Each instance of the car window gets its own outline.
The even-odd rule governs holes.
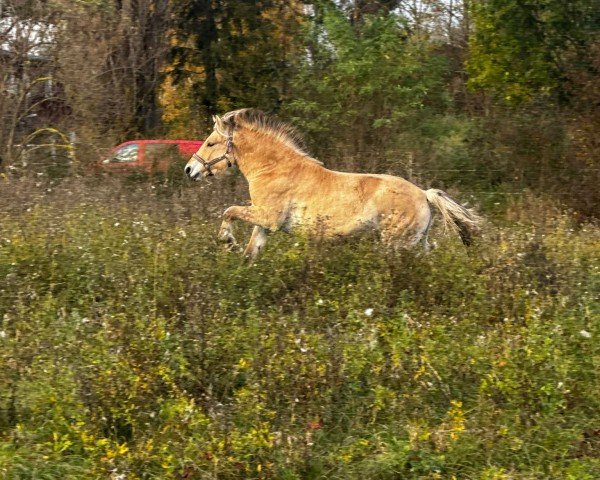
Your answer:
[[[110,163],[128,163],[137,161],[137,156],[139,148],[139,144],[131,144],[123,147],[113,154],[110,159]]]

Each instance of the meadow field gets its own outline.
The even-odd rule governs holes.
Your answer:
[[[252,265],[243,265],[240,254],[226,252],[216,239],[220,213],[241,194],[237,182],[224,179],[216,185],[172,187],[148,183],[128,183],[112,179],[71,178],[58,185],[15,179],[0,186],[0,479],[367,479],[592,480],[600,478],[600,415],[599,228],[552,200],[531,194],[474,200],[485,219],[482,236],[471,249],[433,229],[437,248],[427,255],[416,251],[388,252],[372,237],[322,244],[282,234],[273,234],[264,254]]]

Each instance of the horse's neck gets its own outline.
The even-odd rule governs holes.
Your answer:
[[[239,169],[249,182],[256,181],[267,176],[284,175],[300,163],[306,160],[300,155],[288,146],[277,140],[273,140],[264,136],[253,132],[245,135],[238,143],[239,152],[237,161]]]

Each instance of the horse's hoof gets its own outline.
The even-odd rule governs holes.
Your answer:
[[[256,255],[247,255],[245,253],[242,257],[241,264],[244,265],[249,266],[253,265],[256,259]]]
[[[232,242],[224,244],[224,247],[226,251],[232,253],[236,253],[240,251],[240,249],[237,244],[238,243]]]

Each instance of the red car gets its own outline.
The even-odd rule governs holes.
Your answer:
[[[113,148],[109,156],[100,162],[101,170],[112,172],[130,172],[140,170],[150,173],[165,172],[175,163],[182,160],[187,161],[191,155],[199,149],[203,142],[196,140],[172,140],[157,139],[153,140],[136,140],[125,142]]]

